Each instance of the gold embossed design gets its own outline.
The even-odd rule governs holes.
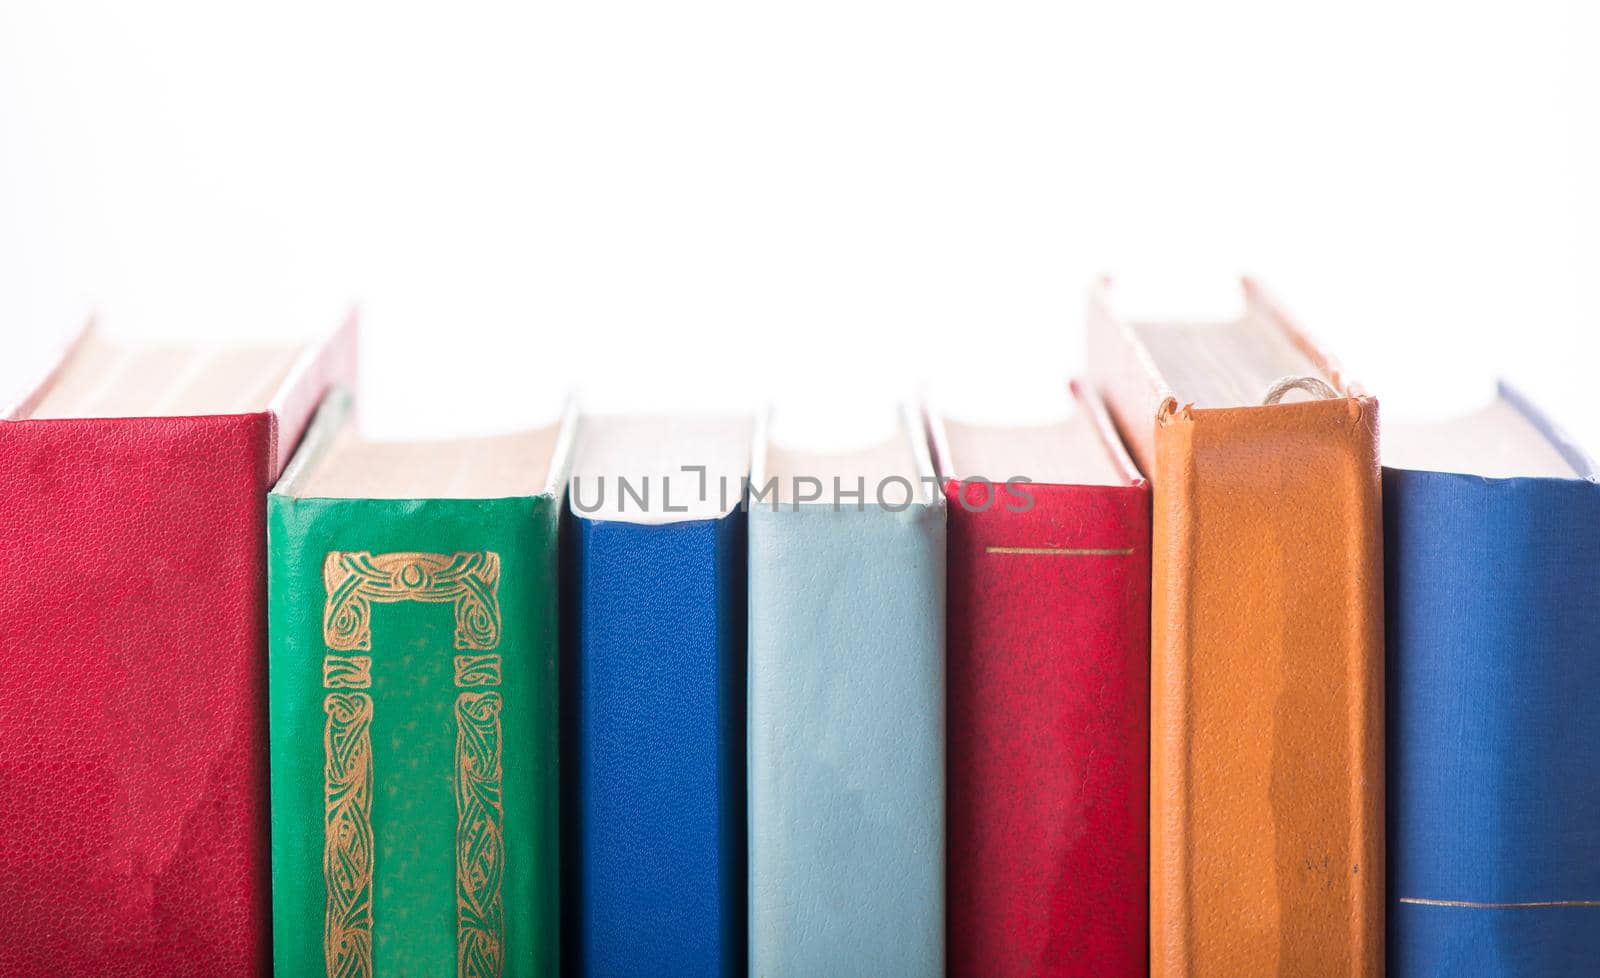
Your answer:
[[[413,600],[454,603],[456,649],[489,650],[498,646],[501,626],[498,601],[499,559],[495,552],[458,552],[448,556],[414,552],[398,552],[375,555],[364,551],[330,551],[325,557],[323,572],[325,586],[324,639],[329,649],[340,651],[367,650],[371,649],[371,604]]]
[[[458,978],[500,978],[503,961],[504,921],[501,887],[504,866],[503,816],[501,800],[501,696],[495,691],[461,692],[456,699],[457,739],[455,788],[457,812],[456,853]]]
[[[501,658],[497,653],[484,655],[458,655],[454,657],[456,687],[496,686],[500,684],[501,674]]]
[[[324,657],[323,670],[323,687],[330,689],[350,688],[355,689],[365,689],[371,687],[371,659],[367,656],[341,656],[329,654]]]
[[[371,686],[371,657],[333,655],[337,652],[371,649],[371,604],[407,601],[452,602],[455,619],[454,648],[470,652],[454,658],[456,686],[469,688],[499,685],[502,657],[484,653],[499,646],[501,625],[498,601],[499,555],[491,551],[436,554],[401,552],[374,555],[364,551],[328,552],[322,568],[326,590],[323,631],[330,653],[324,657],[324,686],[330,690]],[[326,812],[324,870],[326,885],[325,952],[328,978],[370,978],[372,974],[372,890],[373,868],[371,725],[374,705],[367,694],[332,692],[325,699],[325,790]],[[500,694],[488,690],[460,692],[456,700],[456,859],[458,978],[500,978],[504,956],[504,914],[501,891],[504,863]]]
[[[371,823],[372,767],[370,732],[374,704],[367,693],[335,693],[325,696],[325,846],[323,867],[327,892],[325,919],[325,958],[327,978],[372,978],[372,891],[374,842]]]

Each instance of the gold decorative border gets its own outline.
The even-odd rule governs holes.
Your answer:
[[[364,689],[371,687],[371,659],[367,656],[354,656],[346,657],[329,654],[324,657],[323,670],[323,687],[329,689],[347,688]]]
[[[325,957],[327,978],[372,978],[372,893],[374,841],[371,823],[372,767],[370,732],[374,704],[367,693],[336,693],[325,695],[325,844],[323,865],[327,894],[325,914]]]
[[[458,655],[454,657],[455,675],[455,686],[460,687],[492,686],[499,685],[501,676],[501,657],[495,653],[486,655]]]
[[[500,978],[503,960],[504,922],[501,888],[504,866],[500,693],[492,691],[459,693],[455,707],[458,731],[456,756],[457,774],[455,795],[457,810],[456,854],[458,978]]]
[[[489,651],[499,645],[500,613],[497,598],[499,559],[495,552],[459,552],[449,555],[403,552],[374,555],[364,551],[327,553],[323,568],[326,596],[324,615],[324,641],[328,648],[337,651],[369,650],[371,646],[370,604],[405,601],[450,602],[454,604],[456,649]]]
[[[464,654],[454,658],[456,687],[473,689],[458,694],[455,705],[457,729],[455,794],[456,808],[457,978],[500,978],[504,965],[504,915],[501,888],[504,866],[500,693],[485,688],[501,684],[501,657],[496,654]],[[457,650],[482,653],[498,647],[502,628],[498,601],[499,555],[491,551],[436,554],[401,552],[375,555],[364,551],[327,553],[322,570],[325,584],[323,677],[325,690],[365,689],[371,686],[371,657],[333,654],[371,648],[371,604],[405,601],[452,602],[455,619],[454,645]],[[324,941],[328,978],[372,978],[372,955],[374,843],[371,820],[373,777],[371,743],[374,703],[367,693],[328,692],[324,699],[325,815],[324,872],[327,895]]]

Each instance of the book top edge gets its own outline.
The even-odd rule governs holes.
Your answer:
[[[277,497],[329,500],[477,500],[531,498],[558,499],[565,493],[577,421],[570,404],[562,419],[544,427],[494,436],[423,442],[368,441],[361,438],[353,422],[349,391],[336,390],[322,403],[296,454],[272,492]]]
[[[0,420],[33,421],[144,419],[282,414],[309,374],[316,372],[331,348],[350,346],[353,360],[354,314],[340,326],[307,342],[252,346],[199,342],[155,344],[122,340],[103,335],[91,320],[68,339],[16,399],[0,408]]]
[[[1062,397],[1054,419],[1025,425],[976,424],[961,420],[931,403],[925,404],[924,414],[933,464],[941,482],[987,481],[1001,484],[1019,478],[1037,486],[1111,488],[1143,485],[1143,480],[1110,422],[1098,397],[1084,385],[1073,382]]]
[[[754,416],[601,416],[583,416],[583,430],[575,455],[568,492],[569,506],[576,517],[589,521],[652,525],[670,525],[722,519],[739,506],[749,486],[755,424]]]
[[[1382,461],[1389,469],[1408,472],[1423,472],[1492,481],[1522,480],[1597,481],[1594,462],[1563,430],[1511,385],[1501,382],[1496,397],[1474,411],[1442,420],[1417,423],[1386,423],[1382,445]]]
[[[1103,352],[1131,362],[1117,368],[1138,375],[1156,410],[1191,409],[1268,409],[1305,400],[1361,396],[1365,392],[1350,380],[1335,359],[1306,333],[1258,283],[1248,277],[1241,281],[1242,313],[1230,319],[1199,321],[1173,320],[1148,321],[1122,317],[1112,306],[1109,282],[1102,282],[1091,294],[1089,313],[1091,369],[1108,365],[1095,363]],[[1103,349],[1107,344],[1125,348],[1119,353]]]
[[[896,510],[913,506],[943,507],[943,496],[933,464],[926,429],[911,404],[903,404],[897,412],[895,431],[889,439],[849,452],[820,452],[796,450],[771,439],[769,418],[758,424],[751,468],[752,492],[774,491],[774,505],[785,510],[867,508],[870,501],[891,488],[895,493],[888,508]]]

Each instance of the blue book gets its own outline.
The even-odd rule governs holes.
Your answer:
[[[1600,973],[1600,488],[1593,463],[1511,390],[1504,388],[1490,408],[1456,422],[1412,428],[1386,424],[1384,485],[1388,680],[1389,974],[1395,978],[1555,978]]]
[[[569,501],[574,515],[567,595],[577,636],[568,666],[568,848],[566,926],[568,973],[596,978],[720,978],[743,974],[746,953],[745,714],[745,517],[739,505],[748,472],[752,427],[740,422],[585,419]]]
[[[754,978],[937,978],[945,974],[945,509],[919,424],[907,418],[891,441],[848,455],[821,456],[759,443],[750,507],[749,658],[750,975]]]

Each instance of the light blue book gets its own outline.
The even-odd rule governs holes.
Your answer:
[[[829,457],[782,451],[759,439],[749,517],[749,905],[750,974],[762,978],[935,978],[944,974],[944,705],[945,511],[920,428],[904,417],[894,440],[868,452]]]

